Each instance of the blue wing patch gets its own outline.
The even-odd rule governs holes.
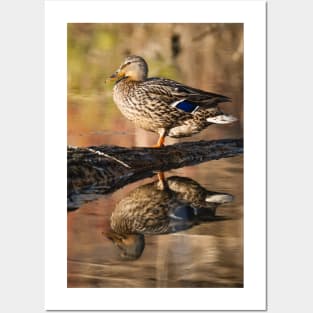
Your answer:
[[[185,100],[182,101],[177,103],[177,104],[175,103],[174,107],[175,107],[185,112],[189,113],[193,113],[200,107],[198,106],[197,105],[192,103]]]

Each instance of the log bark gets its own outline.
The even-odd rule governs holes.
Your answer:
[[[153,176],[156,172],[165,171],[191,165],[195,165],[203,162],[236,156],[243,153],[243,139],[223,139],[221,140],[190,142],[185,142],[158,148],[135,147],[131,148],[103,145],[84,148],[73,147],[69,146],[67,151],[68,165],[68,209],[75,209],[85,202],[95,199],[100,195],[110,193],[132,182],[145,178]]]

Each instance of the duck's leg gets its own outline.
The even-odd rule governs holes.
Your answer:
[[[164,172],[158,172],[157,174],[159,181],[163,183],[164,184],[165,179]]]
[[[161,190],[165,190],[168,186],[166,181],[165,178],[164,172],[159,172],[157,173],[158,181],[158,185],[160,189]]]
[[[159,133],[159,138],[157,144],[152,147],[157,148],[159,148],[164,146],[165,138],[167,134],[167,130],[166,129],[162,129]]]

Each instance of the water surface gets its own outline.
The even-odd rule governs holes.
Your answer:
[[[120,256],[120,251],[105,234],[110,231],[110,221],[111,215],[118,203],[132,191],[140,186],[156,181],[156,177],[143,180],[129,185],[109,195],[104,195],[95,200],[84,205],[77,210],[68,213],[68,287],[241,287],[243,283],[243,208],[242,185],[242,156],[233,158],[213,161],[195,166],[167,172],[166,177],[177,176],[190,178],[206,189],[214,192],[231,194],[235,197],[232,202],[219,205],[216,210],[216,215],[226,219],[209,221],[193,225],[188,229],[169,234],[144,235],[145,246],[141,255],[136,260],[125,260]]]

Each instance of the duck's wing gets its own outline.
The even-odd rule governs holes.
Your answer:
[[[192,105],[196,106],[205,107],[213,107],[222,102],[228,102],[232,99],[226,96],[214,93],[208,92],[198,89],[187,86],[173,80],[161,78],[151,78],[145,81],[144,81],[142,86],[148,94],[152,96],[157,96],[161,101],[173,106],[179,105],[188,110]]]

